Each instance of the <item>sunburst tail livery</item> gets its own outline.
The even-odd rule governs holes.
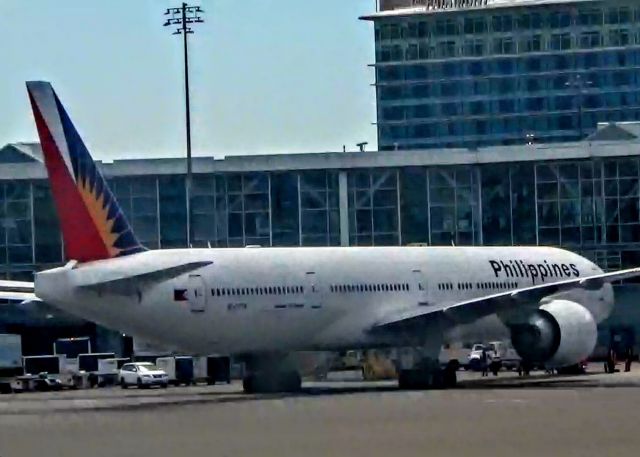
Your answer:
[[[26,83],[53,195],[63,234],[66,259],[84,262],[110,258],[137,253],[145,250],[138,241],[116,200],[49,82],[32,81]]]

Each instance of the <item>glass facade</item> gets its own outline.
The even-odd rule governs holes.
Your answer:
[[[640,4],[635,0],[549,4],[539,6],[477,9],[468,11],[419,13],[403,16],[375,16],[376,76],[378,116],[378,143],[381,150],[457,147],[466,148],[534,142],[541,143],[578,140],[593,132],[599,122],[640,120]]]
[[[640,159],[632,156],[564,160],[431,166],[399,165],[389,167],[219,173],[194,173],[191,203],[191,243],[192,247],[277,246],[375,246],[420,243],[435,245],[541,245],[561,246],[590,257],[607,269],[640,265]],[[47,181],[41,180],[0,181],[0,273],[3,278],[28,279],[34,271],[63,263],[63,245]],[[140,239],[149,249],[187,247],[186,184],[184,175],[113,176],[109,181],[122,208]]]
[[[399,241],[399,223],[398,204],[399,200],[398,187],[398,170],[391,169],[387,170],[355,170],[348,175],[349,202],[349,224],[350,230],[349,237],[351,245],[397,245]]]

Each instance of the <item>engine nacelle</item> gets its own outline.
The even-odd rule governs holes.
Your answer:
[[[510,326],[513,347],[523,359],[533,363],[539,363],[549,367],[561,367],[573,365],[584,360],[590,356],[595,347],[597,338],[597,325],[591,313],[583,305],[567,300],[554,300],[542,306],[534,312],[523,322]]]

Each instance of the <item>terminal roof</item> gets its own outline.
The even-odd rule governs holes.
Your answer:
[[[231,156],[218,159],[213,157],[193,157],[193,173],[245,173],[265,171],[286,171],[332,169],[382,168],[388,167],[478,165],[495,163],[570,160],[640,155],[640,123],[636,122],[600,123],[597,131],[584,141],[580,142],[484,147],[474,150],[466,149],[444,149],[352,152],[335,152]],[[150,159],[117,160],[107,163],[97,162],[107,177],[121,176],[170,175],[185,174],[185,158],[158,158]],[[23,143],[13,143],[0,149],[0,180],[23,179],[46,179],[46,173],[41,160],[34,160],[40,153],[38,143],[29,143],[27,160],[3,160],[6,154],[13,155],[18,147],[24,150]]]
[[[436,8],[428,6],[421,6],[403,7],[395,9],[382,11],[359,17],[363,20],[375,20],[387,18],[411,16],[415,15],[448,13],[472,11],[502,8],[544,6],[594,2],[602,0],[487,0],[486,5],[474,6]]]

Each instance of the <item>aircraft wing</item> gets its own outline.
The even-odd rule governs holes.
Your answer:
[[[0,300],[6,300],[12,302],[21,302],[19,303],[34,301],[38,300],[34,292],[34,283],[32,282],[14,281],[0,280]]]
[[[373,326],[372,331],[382,331],[405,330],[418,326],[422,326],[441,319],[452,324],[469,324],[480,318],[506,310],[514,306],[529,303],[537,303],[546,296],[562,291],[578,288],[591,290],[600,288],[603,284],[640,276],[640,267],[624,270],[550,283],[541,284],[522,289],[508,291],[451,304],[438,308],[428,307],[412,308],[385,317]]]

